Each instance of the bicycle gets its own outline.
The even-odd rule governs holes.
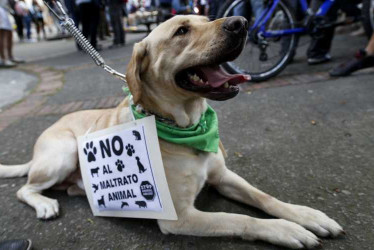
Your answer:
[[[281,72],[294,57],[300,35],[307,34],[317,37],[322,36],[324,29],[346,24],[359,20],[348,20],[341,22],[328,22],[326,15],[336,0],[326,0],[322,3],[317,12],[313,13],[306,0],[298,0],[301,7],[300,9],[304,16],[303,20],[298,21],[295,16],[295,11],[286,0],[270,0],[264,1],[263,10],[261,14],[255,19],[251,14],[250,0],[227,0],[221,7],[218,13],[217,18],[236,15],[239,10],[241,12],[246,11],[243,15],[250,22],[246,47],[243,51],[239,58],[232,62],[225,63],[223,66],[229,73],[250,74],[253,82],[260,82],[275,76]],[[362,13],[367,15],[366,20],[370,20],[373,16],[374,4],[374,0],[364,0],[364,5],[367,9]],[[374,27],[374,20],[366,28],[367,32],[370,32],[369,27]]]

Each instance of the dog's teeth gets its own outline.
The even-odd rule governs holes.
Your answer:
[[[208,84],[206,83],[196,74],[192,75],[193,74],[188,74],[188,76],[191,81],[198,82],[202,84]]]
[[[228,88],[229,86],[228,82],[225,82],[224,84],[224,88]]]

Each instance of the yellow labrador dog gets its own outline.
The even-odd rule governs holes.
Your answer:
[[[175,221],[158,220],[158,224],[163,233],[167,233],[201,236],[236,236],[248,240],[261,240],[293,248],[312,248],[321,244],[317,236],[337,236],[344,232],[341,226],[320,211],[307,207],[282,202],[257,189],[226,167],[222,148],[216,153],[208,153],[160,140],[160,145],[167,178],[173,200],[179,219]],[[143,109],[174,121],[179,127],[186,127],[196,123],[207,108],[206,98],[214,100],[225,100],[236,96],[239,90],[238,84],[249,80],[249,76],[228,74],[221,69],[220,64],[234,59],[240,54],[246,41],[248,24],[244,18],[232,17],[209,22],[207,18],[199,16],[176,16],[157,27],[149,36],[134,46],[133,55],[127,70],[128,83],[135,103],[141,105]],[[59,215],[58,201],[41,195],[42,191],[52,187],[67,189],[69,195],[84,194],[82,182],[80,177],[77,148],[77,137],[84,134],[91,128],[95,131],[131,121],[129,106],[127,99],[114,109],[80,111],[64,116],[41,135],[35,145],[33,158],[29,163],[13,166],[0,165],[0,177],[14,177],[28,175],[28,181],[17,193],[18,198],[35,209],[38,218],[49,219]],[[280,219],[259,219],[239,214],[203,212],[196,209],[194,203],[196,197],[206,182],[216,187],[220,193],[233,199],[258,208]]]

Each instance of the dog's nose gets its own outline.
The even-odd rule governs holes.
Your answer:
[[[224,31],[231,34],[236,34],[234,35],[240,34],[244,31],[248,30],[248,21],[243,17],[238,16],[234,16],[232,17],[228,17],[224,22],[222,28],[223,26]]]

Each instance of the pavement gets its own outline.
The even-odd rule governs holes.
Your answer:
[[[366,38],[340,35],[334,40],[332,56],[336,59],[324,65],[306,66],[305,45],[300,47],[294,62],[279,76],[263,83],[243,85],[241,93],[235,98],[225,102],[209,102],[218,113],[221,138],[228,152],[227,165],[234,171],[262,190],[284,201],[320,209],[340,223],[347,232],[347,236],[336,239],[323,239],[323,249],[333,250],[340,249],[352,250],[373,249],[374,209],[374,184],[373,179],[374,149],[374,70],[370,69],[346,78],[331,79],[326,72],[329,68],[352,56],[355,50],[365,45]],[[40,133],[65,114],[76,110],[112,107],[123,99],[122,83],[98,68],[87,55],[76,51],[74,41],[66,40],[15,46],[16,55],[25,57],[27,63],[11,70],[0,70],[0,80],[2,108],[0,115],[0,161],[4,164],[18,164],[30,160],[34,143]],[[47,191],[45,195],[58,199],[61,210],[60,217],[50,221],[41,221],[36,218],[34,210],[17,200],[15,193],[26,182],[26,178],[0,179],[0,240],[19,238],[29,238],[33,240],[35,249],[244,249],[283,249],[263,242],[248,242],[234,238],[209,238],[169,235],[162,235],[155,220],[93,217],[85,197],[68,197],[65,192]],[[221,197],[213,188],[206,186],[196,200],[196,206],[203,211],[239,213],[262,218],[270,217],[258,210]],[[142,38],[145,34],[130,34],[125,47],[111,50],[104,49],[101,54],[112,68],[124,72],[132,51],[132,44]],[[2,86],[14,86],[8,89]],[[15,96],[9,99],[10,93]]]

